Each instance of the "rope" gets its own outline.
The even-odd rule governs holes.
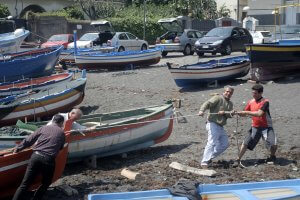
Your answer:
[[[199,115],[197,114],[194,114],[190,115],[185,115],[177,117],[173,115],[172,117],[162,119],[152,120],[143,121],[139,122],[131,123],[126,123],[122,124],[112,125],[105,126],[105,124],[103,124],[103,128],[122,127],[120,126],[135,125],[149,123],[161,121],[175,119],[182,118],[193,117],[197,117],[195,116],[199,117]],[[83,131],[81,130],[78,129],[74,130],[68,131],[66,132],[79,131]],[[219,113],[209,113],[207,114],[215,115],[219,115]],[[231,112],[225,112],[225,114],[229,114]],[[86,130],[88,130],[87,128]]]

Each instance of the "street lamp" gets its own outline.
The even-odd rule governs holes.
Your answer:
[[[143,33],[143,39],[145,40],[146,24],[146,0],[144,0],[143,4],[144,8],[144,20]]]

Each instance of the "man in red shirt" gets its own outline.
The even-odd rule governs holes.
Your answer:
[[[243,111],[237,113],[241,116],[252,116],[252,123],[251,128],[248,135],[243,142],[241,146],[238,158],[234,164],[234,167],[241,166],[241,159],[248,147],[249,150],[253,150],[261,138],[264,140],[266,148],[270,150],[270,157],[265,161],[274,163],[276,159],[275,155],[277,148],[277,139],[272,126],[272,120],[270,115],[269,106],[269,100],[262,97],[263,91],[263,86],[259,84],[255,84],[252,88],[252,92],[253,98],[247,104]]]

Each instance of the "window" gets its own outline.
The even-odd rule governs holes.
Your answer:
[[[135,40],[137,37],[134,35],[130,33],[127,33],[128,38],[131,40]]]
[[[195,32],[195,34],[197,38],[201,38],[204,34],[203,34],[199,32]]]
[[[187,32],[187,37],[190,38],[194,38],[194,32],[190,31],[191,32]]]
[[[119,36],[119,39],[122,40],[128,40],[128,38],[126,34],[125,33],[121,33]]]
[[[239,29],[239,32],[241,36],[242,36],[246,35],[245,31],[243,29]]]

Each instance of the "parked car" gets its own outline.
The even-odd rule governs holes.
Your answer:
[[[94,46],[99,40],[99,33],[97,32],[93,32],[95,33],[86,33],[80,37],[80,39],[76,41],[77,47],[78,48],[90,48]],[[74,42],[73,42],[69,44],[68,45],[67,49],[74,48]]]
[[[41,48],[51,47],[54,46],[63,45],[65,49],[67,48],[68,44],[74,41],[74,39],[73,34],[55,34],[57,35],[52,35],[46,42],[41,45]]]
[[[109,21],[103,20],[99,20],[101,21],[95,21],[91,22],[91,25],[98,29],[99,33],[99,40],[95,42],[95,45],[98,45],[104,47],[106,46],[111,47],[115,47],[117,51],[136,50],[144,50],[148,49],[148,42],[139,38],[131,33],[127,32],[115,32],[111,25]]]
[[[253,40],[251,35],[248,30],[243,28],[231,26],[227,27],[218,27],[211,30],[202,38],[198,40],[195,44],[196,51],[199,56],[203,56],[205,52],[206,53],[212,53],[214,56],[216,53],[220,53],[223,55],[229,55],[232,53],[230,52],[239,51],[245,51],[245,44],[249,44],[253,43]]]
[[[255,44],[264,43],[269,43],[271,42],[271,38],[272,36],[270,32],[271,31],[250,31],[250,33],[253,39],[253,43]]]
[[[163,47],[163,50],[162,55],[165,56],[170,52],[183,52],[184,55],[193,55],[195,50],[194,49],[194,45],[197,40],[205,35],[206,32],[202,32],[197,30],[191,29],[183,29],[181,23],[176,19],[178,18],[168,18],[164,19],[160,19],[158,22],[164,29],[168,30],[166,33],[156,39],[156,46]]]

